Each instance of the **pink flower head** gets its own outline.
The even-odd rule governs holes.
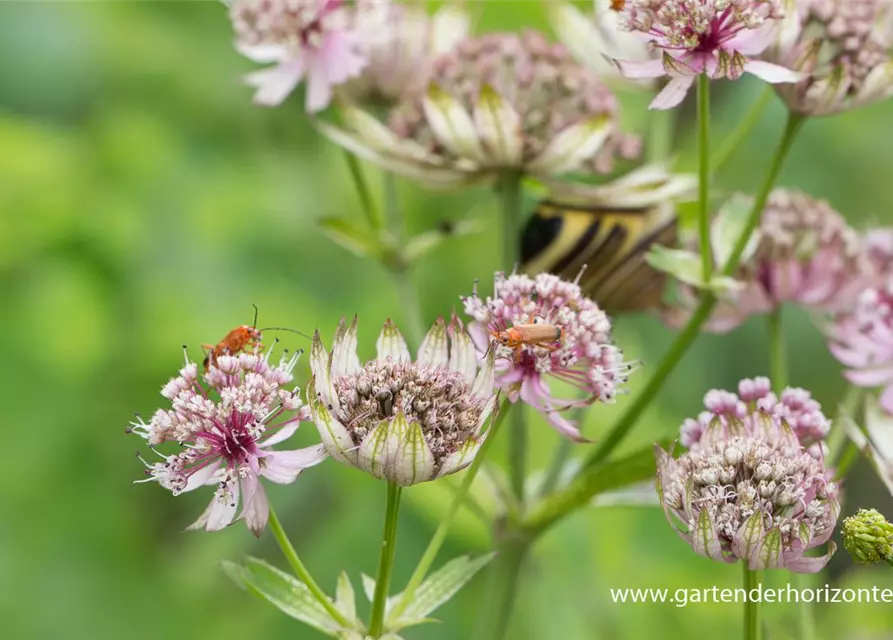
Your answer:
[[[830,428],[830,422],[822,413],[820,404],[812,398],[809,392],[801,388],[785,388],[779,397],[772,393],[769,378],[758,377],[753,379],[744,379],[739,384],[737,393],[713,389],[706,394],[704,400],[706,410],[695,419],[686,419],[681,428],[681,444],[692,451],[711,446],[717,437],[728,437],[742,425],[751,426],[771,418],[772,424],[792,431],[802,446],[808,447],[824,440]]]
[[[468,328],[479,354],[493,349],[496,355],[497,385],[506,390],[510,399],[515,402],[519,399],[541,411],[555,428],[564,435],[578,441],[585,441],[575,424],[558,413],[563,409],[614,400],[620,385],[626,382],[631,366],[623,362],[622,353],[611,341],[611,322],[596,303],[584,296],[577,282],[567,282],[552,274],[540,274],[532,278],[526,275],[513,274],[507,278],[500,272],[495,275],[494,295],[483,300],[477,293],[476,285],[472,296],[463,298],[465,312],[474,319]],[[516,347],[503,345],[497,340],[491,341],[491,335],[506,335],[514,326],[540,322],[561,331],[559,340],[522,344]],[[546,375],[584,391],[589,396],[582,401],[554,398],[545,380]]]
[[[740,325],[750,316],[771,312],[787,301],[824,314],[851,309],[861,291],[882,281],[882,274],[893,258],[893,235],[880,230],[864,237],[848,225],[845,219],[826,202],[796,191],[777,189],[771,193],[752,244],[734,275],[740,286],[724,295],[706,326],[709,331],[724,333]],[[669,310],[663,318],[673,326],[684,324],[697,302],[697,297],[691,287],[680,287],[679,295],[682,306]],[[717,264],[723,264],[729,252],[723,247],[728,239],[721,229],[721,210],[711,231],[714,256]]]
[[[804,552],[827,542],[832,535],[839,513],[838,488],[825,468],[822,456],[805,451],[786,418],[777,416],[773,410],[753,408],[754,396],[768,393],[766,379],[742,381],[739,399],[750,398],[750,407],[742,408],[734,394],[713,393],[711,404],[727,412],[713,418],[700,435],[696,446],[677,459],[656,446],[657,490],[669,523],[694,551],[713,560],[730,563],[741,559],[753,570],[783,568],[800,573],[813,573],[822,570],[836,549],[833,541],[824,557],[806,557]],[[757,404],[770,396],[764,394]]]
[[[779,65],[751,59],[770,45],[777,22],[784,14],[781,0],[627,0],[620,16],[622,26],[647,38],[655,48],[662,50],[662,58],[643,62],[618,61],[621,70],[628,78],[653,78],[667,75],[672,78],[651,104],[652,109],[670,109],[680,103],[693,83],[695,76],[704,73],[715,79],[725,77],[734,80],[746,71],[770,83],[796,82],[802,75]]]
[[[837,359],[849,369],[844,375],[853,384],[864,387],[885,387],[879,399],[880,406],[888,413],[893,414],[893,276],[889,276],[885,284],[881,287],[868,289],[862,292],[852,310],[838,315],[830,329],[830,349]]]
[[[148,424],[139,419],[129,429],[144,438],[163,461],[154,463],[146,462],[148,481],[156,481],[175,495],[209,484],[217,485],[214,497],[206,510],[190,529],[203,527],[209,531],[219,530],[242,518],[254,535],[259,536],[268,522],[269,506],[259,477],[281,484],[291,484],[304,469],[320,463],[327,456],[322,445],[288,451],[275,451],[270,448],[295,434],[301,420],[309,420],[309,410],[303,406],[297,386],[290,390],[282,388],[293,380],[291,373],[298,358],[297,354],[273,367],[268,362],[270,352],[265,355],[220,356],[200,381],[196,364],[188,360],[177,376],[163,386],[162,395],[172,403],[172,409],[158,409]],[[179,454],[164,455],[154,448],[167,442],[173,442],[185,448]],[[235,515],[241,498],[241,515]]]
[[[259,63],[275,63],[274,67],[250,74],[246,79],[247,83],[257,89],[254,99],[257,104],[268,106],[278,106],[303,78],[307,80],[306,109],[310,114],[324,109],[331,101],[333,88],[359,75],[368,62],[365,35],[358,25],[352,25],[350,17],[341,0],[235,0],[231,6],[230,13],[236,35],[236,47],[244,55]]]

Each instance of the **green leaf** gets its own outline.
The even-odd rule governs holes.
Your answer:
[[[746,228],[753,204],[753,198],[741,195],[736,195],[727,200],[720,209],[712,223],[710,231],[710,241],[716,263],[719,269],[723,268],[731,255],[738,240]],[[759,231],[754,231],[749,239],[741,259],[741,263],[746,262],[753,254],[757,247],[760,238]]]
[[[444,604],[470,580],[477,572],[491,561],[495,554],[491,553],[475,559],[465,556],[451,560],[431,575],[416,589],[411,602],[407,604],[403,612],[397,620],[388,620],[388,629],[397,629],[430,621],[426,616]]]
[[[371,603],[374,601],[375,586],[376,582],[374,578],[371,577],[366,574],[362,574],[361,579],[364,592],[368,601]]]
[[[226,572],[237,584],[274,605],[284,613],[328,635],[336,635],[343,630],[340,624],[332,618],[304,584],[292,576],[258,559],[248,557],[243,566],[232,563],[224,563],[223,567]]]
[[[691,251],[672,249],[659,245],[653,245],[645,257],[647,263],[654,269],[668,274],[688,285],[701,289],[707,289],[721,296],[735,290],[742,288],[743,284],[733,278],[719,275],[714,275],[708,283],[703,282],[703,267],[698,254]]]
[[[380,260],[384,254],[376,233],[345,218],[328,217],[323,219],[319,223],[324,233],[335,243],[360,257],[367,257]]]
[[[343,570],[339,576],[336,586],[335,599],[335,605],[350,621],[356,621],[356,607],[354,590],[348,575]]]

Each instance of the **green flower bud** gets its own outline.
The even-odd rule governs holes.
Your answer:
[[[881,514],[874,509],[860,509],[855,515],[847,518],[843,521],[842,532],[843,542],[845,547],[855,562],[862,564],[873,564],[886,560],[893,552],[893,524],[889,523]]]

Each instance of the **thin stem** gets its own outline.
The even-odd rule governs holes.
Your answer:
[[[386,515],[379,566],[375,588],[369,634],[374,639],[380,638],[384,631],[385,611],[395,556],[398,514],[402,488],[394,483],[388,483]]]
[[[733,130],[724,138],[710,158],[710,164],[711,172],[716,173],[725,163],[732,154],[740,145],[760,120],[774,92],[771,86],[767,85],[758,98]]]
[[[412,601],[416,589],[420,586],[433,563],[445,539],[450,526],[469,491],[474,480],[484,461],[501,425],[504,421],[509,412],[504,408],[495,419],[482,445],[469,468],[465,473],[461,483],[456,492],[446,514],[441,521],[403,592],[403,596],[393,609],[393,616],[398,617]]]
[[[400,306],[407,321],[407,336],[412,344],[419,346],[425,333],[422,311],[417,289],[412,281],[410,265],[399,259],[388,265],[393,278]],[[384,177],[384,186],[385,220],[387,228],[394,240],[397,247],[402,246],[405,233],[403,221],[397,197],[395,176],[391,173],[386,173]]]
[[[503,268],[508,271],[514,269],[519,259],[519,246],[521,230],[521,173],[514,171],[506,171],[499,177],[498,188],[502,214],[503,246]],[[523,500],[528,437],[523,405],[519,403],[512,410],[512,424],[509,443],[509,470],[512,489],[521,505]]]
[[[710,115],[709,106],[709,77],[706,73],[702,73],[698,76],[697,87],[698,148],[699,178],[699,200],[698,204],[699,236],[702,267],[702,276],[705,283],[709,282],[712,274],[712,252],[710,246],[710,218],[709,197],[710,175],[709,146]]]
[[[744,640],[758,640],[759,636],[759,601],[750,599],[749,595],[752,590],[757,588],[759,584],[759,578],[757,572],[749,570],[746,561],[742,561],[743,568],[743,586],[745,590],[744,619]]]
[[[545,496],[551,493],[555,488],[561,476],[563,470],[575,447],[575,443],[567,438],[561,438],[540,489],[539,496]]]
[[[770,375],[774,392],[778,395],[788,384],[788,374],[786,348],[783,332],[782,311],[780,305],[768,316]]]
[[[341,625],[348,629],[351,622],[336,608],[334,604],[314,580],[298,556],[282,527],[280,522],[272,506],[269,507],[269,524],[283,554],[287,560],[297,578],[303,582],[313,596],[325,609],[330,616]]]
[[[834,466],[836,467],[842,459],[846,445],[851,442],[844,427],[840,423],[842,417],[841,412],[853,419],[857,425],[861,418],[862,402],[864,398],[864,389],[850,384],[839,406],[838,414],[835,424],[836,428],[832,429],[826,441],[829,453],[826,459],[839,461]]]
[[[522,567],[530,546],[530,541],[526,539],[519,539],[501,544],[501,551],[493,567],[493,580],[495,584],[487,603],[488,610],[484,612],[476,632],[475,636],[484,640],[503,640],[506,636],[511,621],[520,582],[519,578]]]
[[[716,302],[715,298],[709,294],[704,296],[688,323],[676,339],[659,366],[654,376],[648,383],[637,399],[620,418],[600,446],[587,460],[585,466],[591,466],[604,460],[625,437],[649,403],[654,398],[698,334],[702,325],[708,318]],[[805,116],[790,113],[782,137],[770,163],[765,179],[758,192],[744,229],[723,268],[722,275],[731,275],[737,267],[749,240],[759,222],[764,207],[794,140],[805,120]]]
[[[348,151],[344,151],[344,155],[364,213],[373,229],[381,229],[384,225],[384,220],[382,215],[375,205],[361,166],[357,157]]]
[[[848,440],[847,445],[841,453],[840,457],[835,466],[836,470],[835,475],[835,481],[839,481],[845,477],[854,463],[859,459],[860,450],[856,444]]]
[[[665,161],[669,156],[672,149],[673,135],[678,110],[669,109],[652,111],[649,115],[649,128],[647,156],[649,162],[654,163]]]

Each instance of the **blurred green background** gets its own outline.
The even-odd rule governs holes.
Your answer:
[[[387,316],[405,319],[387,274],[326,241],[315,224],[323,215],[361,216],[341,155],[309,128],[297,96],[275,111],[253,107],[239,77],[252,67],[233,50],[226,12],[218,2],[0,2],[0,324],[8,366],[0,374],[5,451],[0,468],[0,618],[7,638],[49,639],[266,638],[313,639],[323,637],[233,586],[219,569],[218,561],[253,554],[283,565],[270,533],[256,541],[241,524],[216,534],[182,532],[211,498],[201,491],[175,498],[155,485],[131,485],[143,470],[133,454],[142,441],[123,432],[134,410],[150,415],[162,400],[157,391],[182,363],[181,343],[198,358],[198,346],[253,318],[252,303],[260,308],[261,322],[311,331],[318,326],[329,339],[340,316],[360,314],[362,355],[371,356],[378,329]],[[522,588],[511,639],[686,637],[739,633],[741,608],[731,604],[672,605],[611,603],[608,588],[737,587],[741,570],[696,557],[674,534],[656,509],[602,508],[578,513],[548,534],[534,552]],[[331,461],[287,487],[271,486],[270,495],[306,564],[330,591],[339,571],[375,573],[385,485]],[[847,115],[808,123],[781,181],[828,199],[857,226],[893,222],[890,165],[893,101]],[[499,260],[499,231],[491,194],[484,190],[455,194],[430,194],[401,181],[400,198],[411,234],[474,214],[485,222],[485,233],[449,242],[426,258],[415,273],[427,321],[452,310],[478,277],[485,291]],[[730,336],[701,338],[624,449],[673,433],[683,417],[698,413],[703,392],[766,371],[764,323],[757,319]],[[826,407],[834,407],[844,390],[838,368],[804,313],[787,315],[793,383],[812,389]],[[449,501],[450,491],[438,483],[408,490],[401,516],[396,588],[404,583]],[[821,638],[891,638],[891,606],[880,604],[819,606]],[[752,189],[761,175],[781,127],[782,108],[776,103],[720,176],[724,187]],[[439,640],[468,637],[489,582],[482,574],[436,615],[447,623],[416,628],[406,638]],[[634,393],[673,335],[651,317],[619,320],[616,341],[646,367],[630,381]],[[539,2],[471,2],[479,31],[544,25]],[[714,120],[717,136],[733,127],[762,87],[753,81],[715,84]],[[863,461],[849,480],[844,515],[871,505],[893,516],[893,503]],[[893,586],[891,569],[856,570],[842,551],[819,581],[851,586]],[[440,558],[488,549],[488,531],[467,513],[453,530]],[[796,606],[764,605],[773,638],[795,637]],[[616,407],[595,408],[587,415],[588,433],[597,438],[630,399],[622,396]],[[543,468],[559,438],[538,423],[531,464]],[[637,96],[624,113],[629,128],[644,131],[647,112]],[[690,103],[677,139],[683,161],[691,167]],[[790,576],[774,571],[768,583],[783,586]],[[288,347],[306,347],[298,336],[287,336]],[[314,428],[307,424],[302,438],[313,440]]]

